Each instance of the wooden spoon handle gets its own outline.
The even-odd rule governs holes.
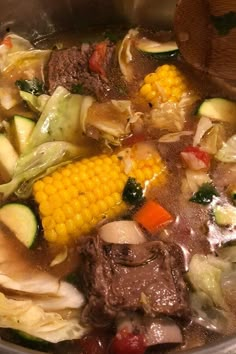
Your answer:
[[[186,61],[196,68],[225,79],[232,80],[236,80],[236,1],[224,0],[179,0],[176,10],[175,21],[175,29],[178,45],[181,53]]]

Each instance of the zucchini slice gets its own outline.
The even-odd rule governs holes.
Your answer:
[[[28,333],[18,330],[15,331],[17,334],[18,335],[25,340],[30,341],[42,343],[47,343],[47,342],[40,338],[36,337],[33,336],[28,334]]]
[[[24,204],[11,202],[13,203],[8,203],[4,205],[0,209],[0,219],[15,235],[18,239],[20,241],[29,249],[33,245],[39,230],[37,218],[33,211],[27,206]]]
[[[1,176],[4,181],[4,182],[8,182],[11,178],[13,174],[18,158],[18,155],[10,141],[4,134],[0,134],[0,147],[1,145],[0,152],[0,172]]]
[[[219,205],[214,208],[214,215],[217,225],[222,226],[235,226],[236,224],[236,207],[229,205],[219,206]]]
[[[20,154],[22,153],[35,126],[36,124],[32,119],[17,115],[15,115],[12,121],[11,125],[12,131],[12,135],[15,145],[17,149]]]
[[[228,100],[229,99],[219,98],[211,98],[213,99],[208,99],[204,100],[202,104],[200,105],[198,110],[197,113],[199,115],[205,116],[213,120],[215,120],[223,122],[227,122],[236,125],[236,102]]]
[[[146,38],[143,38],[138,40],[136,44],[136,48],[144,53],[151,54],[158,57],[170,57],[174,56],[178,53],[178,49],[177,45],[175,41],[163,42],[162,43],[153,41]]]

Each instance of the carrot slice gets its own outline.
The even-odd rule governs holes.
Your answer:
[[[134,220],[137,222],[150,232],[152,232],[156,231],[159,227],[164,225],[173,221],[173,217],[172,216],[169,212],[156,202],[152,200],[149,200],[138,210],[134,216]]]

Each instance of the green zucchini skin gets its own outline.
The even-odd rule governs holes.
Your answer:
[[[30,207],[25,204],[18,202],[10,202],[12,203],[7,203],[3,205],[0,209],[0,221],[2,222],[13,232],[20,242],[24,244],[28,248],[32,248],[36,240],[37,236],[39,232],[39,225],[36,214],[34,212]]]
[[[213,120],[231,123],[236,125],[236,102],[223,98],[209,98],[211,99],[206,99],[202,102],[198,108],[197,113],[197,115],[205,116]]]

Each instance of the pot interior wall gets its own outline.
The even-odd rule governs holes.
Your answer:
[[[157,25],[161,28],[171,28],[172,26],[176,0],[75,0],[28,0],[22,1],[10,0],[6,0],[1,4],[0,21],[0,35],[3,36],[6,31],[12,31],[31,39],[36,39],[39,37],[49,35],[55,32],[67,30],[76,30],[93,25],[101,25],[123,23],[131,23],[134,25],[140,24],[152,26]]]

